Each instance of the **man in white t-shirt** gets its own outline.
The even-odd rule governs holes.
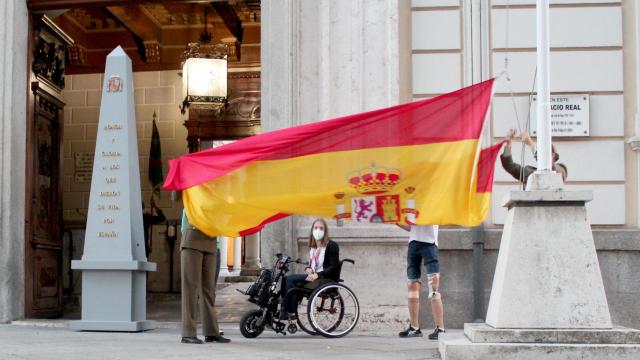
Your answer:
[[[408,302],[410,323],[409,328],[399,333],[399,337],[421,337],[422,335],[419,324],[419,315],[420,305],[419,296],[421,284],[420,280],[421,276],[421,262],[424,263],[427,273],[429,292],[428,292],[432,307],[432,311],[435,323],[435,330],[427,337],[432,340],[437,340],[440,333],[444,333],[444,316],[443,305],[439,288],[440,275],[439,270],[438,243],[438,225],[401,225],[397,225],[410,233],[407,256]]]

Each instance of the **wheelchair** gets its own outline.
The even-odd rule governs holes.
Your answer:
[[[284,297],[295,296],[298,302],[295,320],[287,319],[286,313],[283,308],[284,299],[281,292],[284,277],[289,271],[290,263],[307,264],[283,254],[276,254],[276,261],[273,269],[262,269],[256,281],[245,291],[237,290],[249,297],[249,301],[260,307],[248,312],[242,317],[240,324],[240,331],[245,338],[254,338],[260,335],[267,326],[276,332],[284,335],[288,333],[293,334],[300,329],[311,335],[319,335],[329,338],[338,338],[346,335],[354,329],[359,319],[360,313],[359,302],[354,292],[344,284],[342,278],[338,282],[328,279],[319,279],[316,287],[309,287],[312,283],[300,284],[296,287],[289,290]],[[352,259],[342,259],[339,264],[339,275],[344,263],[356,264]]]

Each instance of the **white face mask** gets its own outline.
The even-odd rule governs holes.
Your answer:
[[[312,234],[315,240],[318,241],[322,240],[324,237],[324,230],[320,229],[313,229]]]

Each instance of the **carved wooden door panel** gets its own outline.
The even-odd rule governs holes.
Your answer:
[[[26,185],[25,241],[25,313],[27,317],[57,317],[62,315],[62,266],[63,262],[62,175],[62,125],[64,105],[61,94],[64,84],[65,48],[69,42],[65,35],[46,17],[35,17],[31,45],[31,92],[29,98],[30,108],[27,126]]]
[[[34,82],[34,118],[29,130],[29,149],[27,160],[27,194],[28,198],[27,227],[28,243],[26,249],[26,314],[30,317],[54,317],[62,315],[62,217],[61,194],[61,118],[64,104],[40,87]]]

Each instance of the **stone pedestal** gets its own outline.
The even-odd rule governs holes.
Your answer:
[[[610,315],[585,204],[593,198],[590,191],[563,191],[560,175],[555,173],[536,173],[529,178],[527,191],[512,191],[507,195],[503,205],[509,208],[502,237],[486,320],[486,324],[465,324],[465,337],[454,339],[445,336],[439,341],[442,359],[539,359],[640,359],[640,331],[613,327]]]

